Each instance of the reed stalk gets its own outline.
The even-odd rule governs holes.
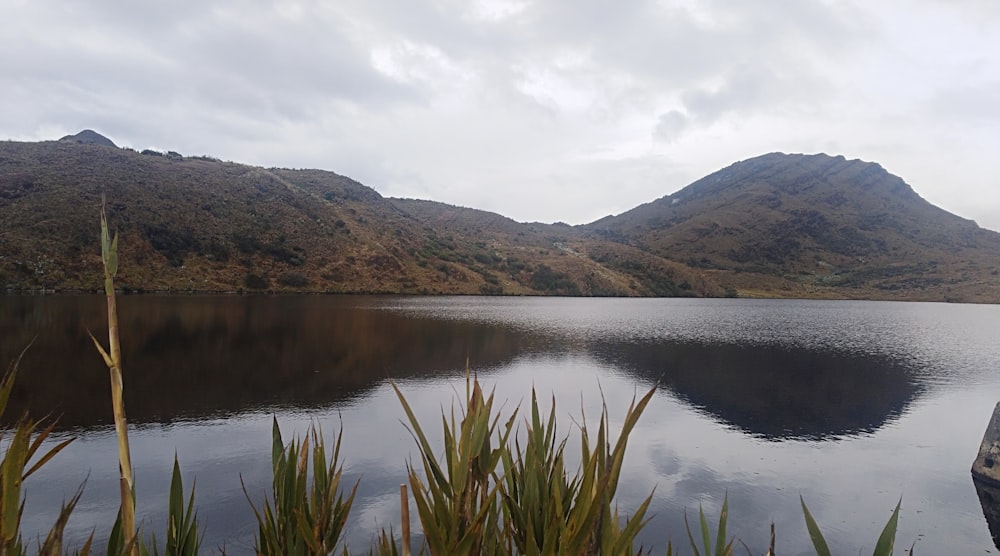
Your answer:
[[[122,366],[114,280],[118,267],[118,233],[111,239],[109,233],[104,204],[102,198],[101,226],[102,260],[105,278],[104,285],[107,302],[109,346],[107,352],[97,339],[91,334],[91,338],[109,368],[113,411],[118,444],[120,477],[120,490],[121,504],[120,509],[121,531],[125,547],[132,547],[127,551],[134,556],[138,554],[135,541],[135,516],[134,481],[129,446],[127,425],[123,394]]]
[[[406,483],[400,485],[401,503],[401,521],[402,543],[402,556],[411,556],[410,526],[409,503]]]

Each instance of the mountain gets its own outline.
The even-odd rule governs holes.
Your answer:
[[[87,144],[91,144],[116,148],[118,147],[108,138],[92,130],[86,129],[74,135],[68,135],[61,138],[60,141],[67,142]]]
[[[96,290],[102,283],[97,232],[103,197],[111,226],[120,233],[121,264],[117,283],[126,291],[280,291],[362,293],[662,296],[761,296],[975,301],[1000,302],[1000,236],[926,203],[906,184],[877,165],[838,157],[771,154],[734,164],[671,195],[584,226],[516,222],[498,214],[430,201],[388,198],[350,178],[327,171],[255,167],[206,157],[117,148],[96,133],[85,131],[56,142],[0,142],[0,287],[11,292],[45,290]]]
[[[334,172],[255,167],[203,157],[115,148],[68,141],[30,143],[0,142],[0,285],[8,291],[48,289],[95,290],[102,282],[97,232],[102,198],[106,198],[110,225],[120,233],[120,268],[117,284],[128,291],[287,291],[349,293],[635,295],[719,295],[723,290],[686,267],[610,242],[585,239],[570,227],[524,225],[479,210],[466,227],[447,217],[463,210],[438,203],[387,199],[369,187]],[[597,254],[607,251],[634,253],[635,266],[656,275],[653,281],[635,280],[634,273],[594,260],[587,250],[592,246]],[[485,222],[503,223],[506,233],[485,233]]]
[[[927,203],[901,179],[874,163],[825,155],[795,155],[772,153],[736,163],[697,181],[681,190],[616,216],[608,217],[582,227],[595,236],[616,241],[699,268],[743,293],[789,291],[798,296],[827,295],[831,290],[873,298],[896,298],[901,291],[906,298],[996,301],[1000,290],[1000,235]]]

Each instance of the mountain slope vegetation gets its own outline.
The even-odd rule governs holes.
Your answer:
[[[637,260],[662,274],[659,286],[635,280],[631,274],[593,260],[583,249],[582,236],[570,227],[529,226],[477,211],[476,227],[467,229],[436,217],[466,210],[437,203],[387,199],[368,187],[333,172],[254,167],[215,159],[114,148],[92,142],[62,141],[35,143],[0,143],[0,283],[7,291],[44,290],[94,290],[101,283],[96,221],[105,198],[111,225],[119,231],[122,262],[118,284],[127,291],[233,291],[450,294],[659,295],[669,279],[676,294],[716,295],[722,290],[688,268],[633,250]],[[481,224],[489,219],[506,223],[507,233],[487,234]],[[625,250],[607,242],[587,240],[587,245]]]
[[[97,222],[104,198],[111,226],[120,232],[121,269],[118,283],[125,291],[394,293],[431,294],[657,296],[749,296],[1000,301],[1000,235],[928,204],[900,179],[876,165],[839,157],[772,154],[734,164],[666,197],[584,226],[516,222],[497,214],[430,201],[385,198],[373,189],[334,172],[255,167],[206,157],[119,148],[95,132],[88,130],[55,142],[0,142],[0,287],[9,292],[48,290],[96,290],[101,283]]]
[[[701,179],[678,192],[583,227],[596,236],[611,239],[700,268],[742,290],[791,291],[799,295],[830,291],[862,291],[874,298],[895,298],[897,292],[908,298],[996,300],[1000,262],[1000,235],[934,206],[917,195],[904,181],[876,164],[824,155],[791,155],[773,153],[737,163]]]

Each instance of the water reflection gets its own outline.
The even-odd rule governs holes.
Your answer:
[[[718,419],[750,434],[775,440],[795,438],[825,439],[873,432],[901,413],[921,391],[912,371],[902,363],[882,356],[852,354],[829,349],[790,349],[781,345],[708,344],[693,342],[661,342],[657,343],[615,343],[598,346],[597,353],[609,363],[670,390],[681,398]]]
[[[583,341],[561,335],[526,331],[511,323],[487,323],[457,318],[436,318],[381,310],[377,297],[125,297],[120,301],[123,354],[126,371],[126,403],[132,423],[160,422],[232,414],[276,406],[305,408],[349,403],[389,377],[427,377],[460,370],[467,358],[478,371],[502,365],[526,353],[590,352],[611,367],[671,390],[678,398],[747,433],[770,439],[803,438],[824,439],[872,432],[900,414],[922,390],[906,363],[884,356],[766,344],[733,344],[662,340],[633,342],[622,339]],[[99,296],[47,298],[5,297],[0,344],[0,361],[10,361],[35,338],[24,359],[8,417],[29,408],[35,415],[61,414],[61,428],[87,428],[112,422],[106,372],[86,332],[104,330],[104,302]]]
[[[989,531],[995,546],[1000,550],[1000,486],[974,479],[973,480],[976,490]]]
[[[371,298],[295,297],[123,297],[119,303],[128,417],[132,423],[167,422],[177,418],[200,419],[276,406],[305,408],[350,402],[387,378],[426,377],[462,368],[467,358],[481,370],[508,362],[530,342],[526,335],[511,328],[456,321],[418,319],[375,309]],[[91,296],[47,298],[5,297],[0,323],[0,361],[10,362],[28,344],[7,416],[15,416],[27,409],[36,415],[59,414],[61,428],[87,428],[112,422],[107,372],[86,331],[104,332],[104,298]]]

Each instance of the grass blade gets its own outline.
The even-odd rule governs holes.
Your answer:
[[[701,553],[698,548],[698,543],[696,542],[688,521],[687,513],[685,509],[684,515],[684,519],[686,531],[692,550],[695,556],[701,556]]]
[[[50,530],[44,543],[40,550],[40,554],[62,554],[62,542],[64,529],[72,512],[83,493],[85,482],[78,489],[74,496],[67,503],[63,504],[59,515],[55,523]]]
[[[890,556],[893,551],[901,500],[900,498],[889,520],[885,526],[876,544],[874,556]]]
[[[800,501],[807,527],[813,545],[818,556],[831,556],[830,550],[818,526],[813,517],[810,513],[802,497],[800,495]]]
[[[719,518],[715,556],[721,556],[725,555],[727,551],[726,542],[726,529],[728,514],[728,494],[726,494]]]
[[[699,518],[703,544],[706,556],[710,556],[712,553],[711,549],[710,532],[708,524],[701,505],[699,505]]]

